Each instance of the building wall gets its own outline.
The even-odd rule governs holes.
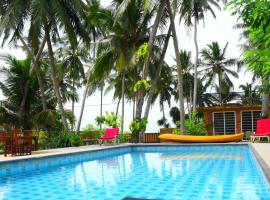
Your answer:
[[[199,111],[203,112],[204,116],[204,118],[208,132],[208,135],[213,135],[213,113],[216,112],[235,112],[236,122],[236,133],[238,133],[242,132],[241,119],[241,112],[244,111],[250,111],[261,110],[261,106],[257,105],[258,106],[250,106],[232,105],[228,105],[224,106],[220,106],[212,107],[200,108]],[[270,110],[270,105],[269,108]]]

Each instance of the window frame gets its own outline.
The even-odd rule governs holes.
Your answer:
[[[251,131],[252,133],[256,131],[255,129],[254,131],[253,123],[253,112],[261,112],[261,110],[242,110],[241,113],[241,132],[243,132],[243,117],[242,113],[245,112],[252,112],[252,123],[251,121],[252,125],[252,129],[253,131]]]
[[[213,128],[213,135],[216,135],[215,131],[215,127],[214,122],[215,124],[214,118],[214,114],[217,113],[223,113],[224,121],[224,126],[223,124],[224,128],[224,134],[222,135],[228,135],[230,134],[226,134],[225,131],[226,130],[225,127],[226,122],[225,119],[225,113],[226,113],[230,112],[228,113],[234,113],[234,123],[235,127],[234,125],[235,132],[237,127],[236,126],[236,120],[237,122],[236,115],[236,111],[221,111],[219,112],[213,112],[212,114]]]

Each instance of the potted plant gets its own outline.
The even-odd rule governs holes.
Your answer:
[[[139,120],[133,120],[130,125],[129,128],[132,134],[132,143],[138,143],[139,141],[139,135],[142,131],[146,129],[146,126],[148,122],[146,118],[142,118]]]

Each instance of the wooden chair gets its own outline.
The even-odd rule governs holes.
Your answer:
[[[14,129],[11,136],[6,136],[5,139],[5,144],[4,155],[7,156],[7,154],[11,154],[12,156],[16,155],[20,155],[31,154],[32,148],[32,137],[24,136],[22,130],[18,129]]]

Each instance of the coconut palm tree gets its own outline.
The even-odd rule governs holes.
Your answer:
[[[84,33],[81,21],[84,16],[85,5],[83,1],[79,0],[59,1],[61,0],[45,1],[33,0],[35,1],[6,1],[0,2],[4,4],[0,8],[6,12],[2,12],[2,22],[1,26],[5,28],[9,34],[11,29],[14,33],[14,39],[21,38],[21,33],[24,31],[31,33],[35,30],[43,40],[42,44],[47,44],[48,53],[50,60],[51,74],[54,90],[61,113],[62,122],[66,130],[68,130],[63,104],[56,73],[56,64],[52,40],[55,40],[59,34],[59,31],[65,31],[72,46],[76,46],[77,42],[77,36],[80,35],[86,39],[87,37]],[[29,30],[25,30],[25,24],[30,24],[31,26]],[[30,19],[30,23],[26,23],[29,21]]]
[[[220,7],[218,3],[218,0],[183,0],[180,5],[179,11],[180,15],[180,20],[184,18],[184,23],[188,26],[194,26],[194,36],[195,52],[194,73],[194,77],[193,98],[193,111],[196,111],[197,101],[197,90],[198,85],[197,80],[197,70],[199,54],[199,49],[197,39],[197,26],[200,20],[204,20],[205,14],[207,11],[211,11],[210,12],[215,19],[216,16],[212,7],[210,6],[212,6],[219,9],[220,11]],[[194,21],[192,23],[192,17]]]
[[[67,83],[71,85],[71,92],[74,94],[71,96],[72,106],[72,113],[74,116],[74,104],[76,100],[78,100],[79,99],[74,97],[76,97],[76,90],[82,86],[86,82],[86,78],[84,70],[84,63],[88,62],[87,56],[88,52],[86,48],[81,45],[83,44],[78,44],[77,46],[73,47],[68,43],[68,41],[63,38],[59,44],[60,48],[58,48],[56,52],[56,56],[58,57],[58,60],[61,60],[60,70],[58,70],[62,77],[62,81],[64,78],[67,82]],[[73,131],[73,127],[71,127],[72,129]]]
[[[180,59],[180,55],[179,51],[178,42],[175,25],[174,20],[174,16],[172,8],[169,0],[166,0],[166,5],[169,15],[172,31],[172,35],[173,39],[174,47],[176,58],[177,67],[178,79],[179,100],[180,116],[180,129],[181,133],[185,133],[185,113],[184,104],[183,85],[183,75],[181,63]]]
[[[29,129],[33,128],[33,117],[42,112],[49,112],[49,110],[55,110],[55,99],[50,98],[52,91],[48,80],[46,76],[42,76],[45,89],[46,87],[46,96],[48,109],[44,110],[42,107],[42,105],[37,77],[35,76],[30,76],[31,61],[30,57],[24,60],[18,60],[12,56],[8,55],[0,57],[5,63],[5,67],[1,68],[1,73],[6,77],[0,84],[0,88],[6,100],[1,101],[0,110],[0,123],[8,125],[12,127]],[[21,99],[24,95],[24,84],[28,81],[30,82],[29,89],[24,110],[23,121],[20,120],[19,115],[19,110]],[[47,124],[43,120],[43,125]]]
[[[139,1],[131,0],[127,7],[120,17],[115,20],[114,10],[117,10],[120,5],[122,1],[113,1],[113,5],[112,10],[107,10],[105,14],[101,15],[103,16],[102,24],[103,23],[102,31],[105,33],[105,37],[98,44],[97,53],[97,57],[93,68],[91,77],[100,80],[108,76],[112,71],[117,73],[121,76],[122,84],[121,88],[122,110],[122,117],[124,120],[124,103],[125,81],[126,73],[130,70],[128,69],[136,66],[134,64],[136,60],[137,51],[142,44],[148,40],[148,23],[149,23],[153,13],[153,11],[148,11],[143,16],[143,1],[141,0]]]
[[[202,70],[204,74],[202,80],[206,80],[206,86],[209,87],[210,85],[214,86],[217,80],[217,85],[216,89],[219,94],[220,98],[220,102],[222,102],[222,96],[226,95],[230,88],[233,88],[233,84],[229,76],[230,75],[234,77],[234,78],[238,78],[238,75],[236,71],[230,69],[228,68],[237,65],[237,59],[233,58],[226,58],[226,52],[228,45],[228,41],[225,46],[222,50],[217,42],[212,42],[211,44],[207,45],[207,48],[205,48],[201,51],[202,61]]]
[[[238,87],[241,89],[242,89],[244,94],[242,95],[241,96],[242,104],[247,105],[256,105],[261,104],[260,96],[258,92],[259,91],[259,87],[255,85],[250,83],[246,83],[245,85],[242,84]]]
[[[165,7],[165,0],[161,0],[159,4],[157,12],[152,29],[150,32],[150,34],[148,42],[148,55],[145,61],[143,66],[141,80],[147,80],[148,72],[149,71],[150,59],[152,59],[152,55],[154,44],[155,39],[160,21],[161,21],[162,17]],[[136,113],[135,118],[138,120],[140,120],[142,112],[142,109],[144,101],[145,92],[143,88],[141,88],[136,92],[138,93],[137,98]]]

